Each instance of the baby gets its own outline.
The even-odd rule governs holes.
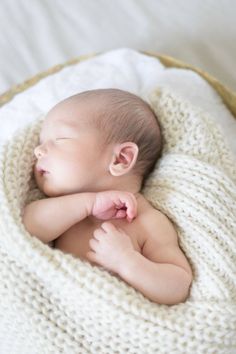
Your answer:
[[[30,234],[36,236],[46,244],[54,240],[54,247],[89,262],[94,266],[100,266],[122,279],[155,303],[171,305],[186,301],[192,281],[192,273],[190,265],[178,244],[178,235],[170,220],[161,212],[153,208],[140,192],[147,176],[153,169],[157,160],[161,156],[162,142],[160,127],[154,113],[148,104],[136,95],[117,89],[98,89],[83,92],[65,99],[50,110],[43,123],[40,135],[40,144],[35,149],[36,162],[34,168],[34,174],[38,187],[48,198],[35,201],[25,207],[23,217],[24,226]]]

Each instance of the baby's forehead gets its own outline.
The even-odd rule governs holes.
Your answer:
[[[67,135],[72,137],[75,136],[80,133],[93,133],[95,129],[94,124],[77,119],[75,119],[67,117],[63,119],[61,118],[53,118],[49,117],[51,118],[45,118],[45,119],[41,127],[41,129],[39,137],[41,142],[45,140],[47,140],[57,136],[63,135]]]
[[[70,134],[79,130],[78,126],[74,124],[74,122],[68,119],[67,120],[57,119],[45,118],[45,119],[41,127],[41,130],[39,135],[40,141],[46,140],[54,136],[62,134]]]
[[[41,130],[42,132],[58,130],[60,129],[60,130],[72,127],[75,125],[71,123],[73,122],[72,121],[68,119],[67,120],[59,119],[54,119],[46,117],[42,125]]]
[[[50,132],[59,131],[64,131],[70,129],[76,130],[85,128],[85,129],[93,127],[95,122],[99,121],[101,114],[109,114],[110,108],[106,101],[94,97],[87,99],[82,99],[84,98],[77,99],[72,96],[65,100],[60,102],[51,109],[47,114],[43,123],[41,130],[42,135],[46,134],[49,130]],[[114,106],[113,108],[113,114],[114,112]]]
[[[101,106],[96,99],[90,99],[89,101],[83,98],[77,99],[72,96],[63,101],[60,102],[53,107],[47,114],[44,122],[50,125],[61,124],[66,124],[74,126],[78,126],[76,125],[86,123],[91,115],[95,115],[99,111]]]

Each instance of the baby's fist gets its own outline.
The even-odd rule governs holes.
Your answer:
[[[89,261],[94,262],[100,265],[106,269],[113,272],[119,274],[121,269],[132,256],[135,251],[134,247],[132,243],[131,239],[122,229],[118,228],[110,222],[103,222],[100,228],[94,230],[93,234],[93,238],[89,239],[90,251],[86,255]]]
[[[122,191],[117,191],[111,190],[113,191],[105,191],[96,193],[95,199],[91,214],[99,219],[104,220],[126,218],[130,222],[136,217],[137,213],[137,202],[136,198],[133,193]]]

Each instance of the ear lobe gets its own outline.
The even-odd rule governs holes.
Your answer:
[[[127,142],[116,146],[116,147],[113,154],[111,164],[110,162],[109,169],[110,173],[114,176],[118,176],[123,175],[127,173],[132,169],[136,162],[138,155],[138,151],[139,151],[138,147],[135,143],[131,142]]]

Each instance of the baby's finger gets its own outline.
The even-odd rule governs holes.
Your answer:
[[[95,251],[97,250],[98,245],[99,241],[93,238],[92,237],[89,241],[90,248]]]
[[[116,229],[115,225],[110,222],[104,222],[101,224],[101,228],[107,232],[110,231],[115,231]]]
[[[127,208],[126,215],[127,213],[127,219],[129,222],[133,220],[132,219],[136,217],[137,213],[137,201],[135,197],[132,193],[130,193],[125,201],[124,201]]]
[[[104,235],[104,231],[100,228],[99,229],[95,229],[93,233],[94,238],[99,241],[100,241],[103,235]]]
[[[90,251],[86,253],[86,256],[91,263],[93,264],[94,261],[96,263],[99,264],[98,258],[96,253],[92,251]]]

